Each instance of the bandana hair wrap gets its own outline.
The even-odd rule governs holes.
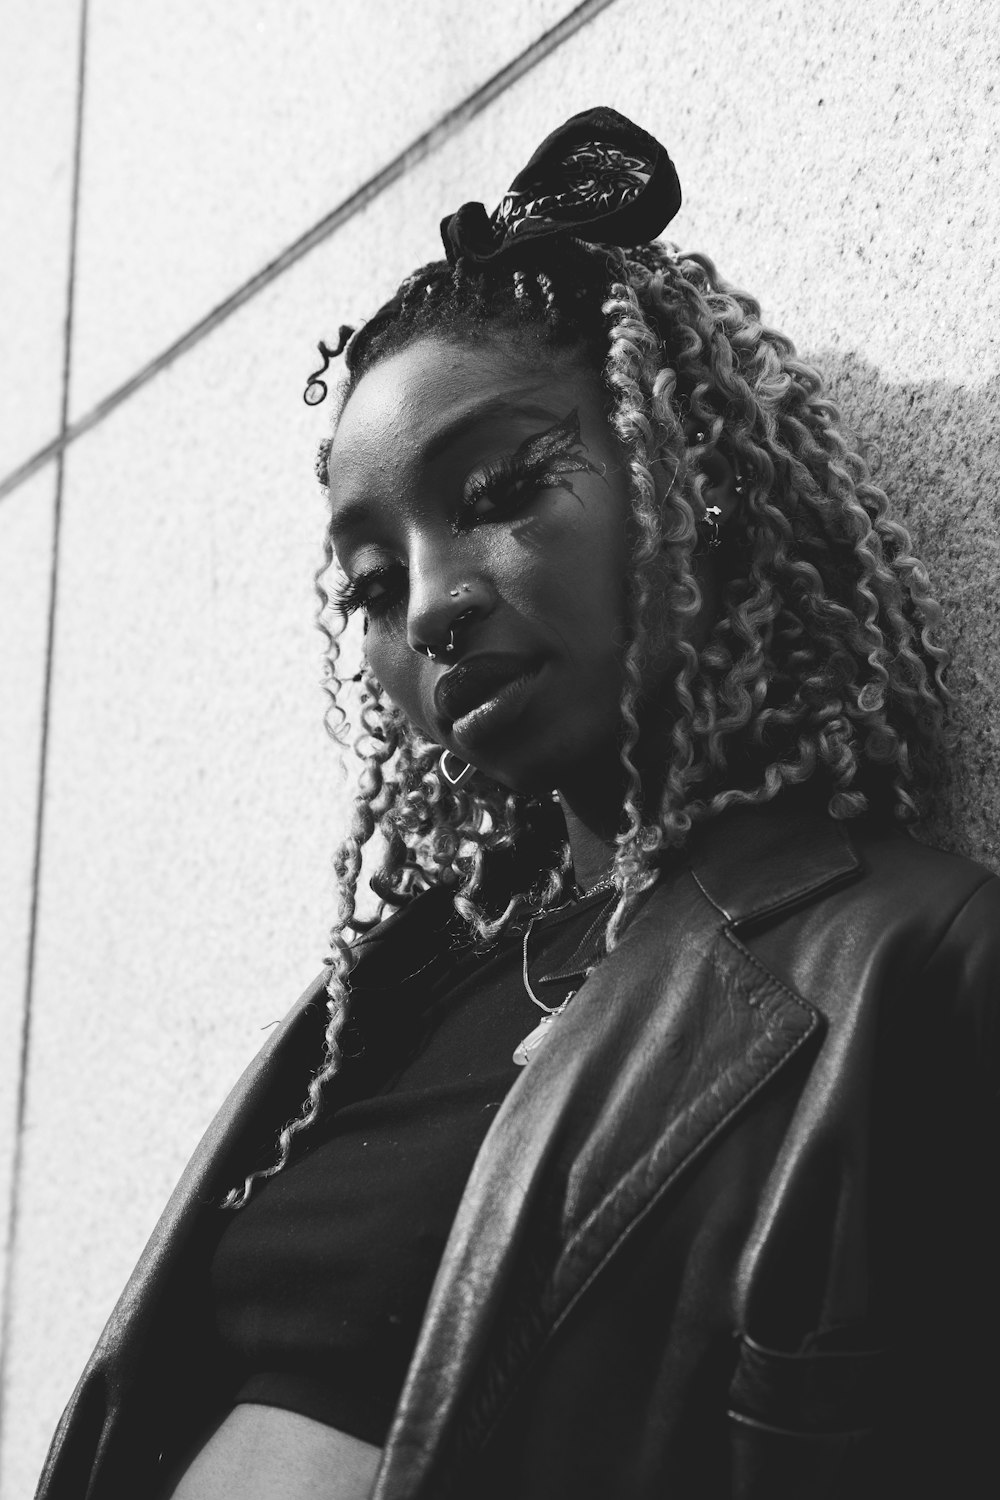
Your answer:
[[[679,211],[682,193],[673,163],[661,143],[610,107],[597,107],[574,116],[547,137],[515,179],[491,215],[480,202],[467,203],[442,221],[441,232],[449,265],[469,273],[516,269],[538,253],[566,256],[581,242],[625,248],[654,240]],[[332,360],[345,351],[349,366],[356,337],[366,341],[398,313],[410,284],[404,286],[358,330],[343,325],[336,348],[318,343],[323,365],[309,376],[303,400],[311,406],[323,401],[327,393],[325,374]]]
[[[597,107],[574,116],[548,136],[517,176],[491,215],[480,202],[468,202],[442,221],[441,232],[449,264],[485,268],[500,262],[516,265],[540,248],[540,241],[572,238],[626,248],[657,238],[682,205],[678,174],[661,143],[611,108]]]

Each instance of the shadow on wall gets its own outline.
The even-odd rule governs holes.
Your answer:
[[[921,836],[940,846],[965,853],[1000,872],[1000,374],[973,388],[941,381],[898,385],[887,382],[874,367],[855,354],[821,349],[803,356],[824,373],[831,396],[841,408],[846,432],[860,445],[874,443],[882,457],[872,465],[896,515],[910,531],[915,551],[928,566],[933,592],[943,606],[946,624],[942,642],[954,656],[947,680],[955,700],[954,713],[957,741],[931,817]]]

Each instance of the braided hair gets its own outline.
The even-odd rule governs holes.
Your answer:
[[[923,568],[861,455],[849,447],[818,372],[798,358],[790,339],[762,324],[759,303],[724,282],[709,258],[657,242],[624,251],[574,240],[502,269],[433,262],[408,277],[392,300],[356,332],[341,330],[346,367],[341,410],[367,369],[420,338],[519,340],[541,358],[575,357],[602,380],[607,418],[628,466],[633,516],[628,630],[620,708],[625,789],[614,866],[616,900],[604,946],[614,948],[666,850],[682,845],[692,827],[737,803],[767,803],[786,786],[810,781],[822,787],[830,815],[844,820],[870,810],[912,823],[921,813],[940,762],[948,696],[942,676],[948,657],[934,637],[942,616]],[[489,945],[522,909],[549,906],[564,892],[570,852],[546,805],[475,776],[461,788],[444,787],[435,772],[440,747],[410,724],[366,667],[361,674],[360,734],[354,746],[362,762],[352,824],[334,859],[340,906],[332,931],[325,1052],[299,1116],[281,1130],[273,1164],[251,1173],[225,1204],[243,1206],[255,1181],[281,1170],[296,1135],[319,1115],[324,1087],[339,1069],[354,938],[369,926],[355,912],[363,849],[378,831],[385,849],[371,884],[384,911],[431,887],[447,886],[470,940]],[[741,478],[740,503],[715,556],[722,582],[718,617],[699,646],[692,627],[703,605],[696,560],[710,454],[724,450]],[[327,729],[342,742],[349,727],[337,667],[344,620],[323,581],[335,560],[329,534],[316,580],[326,652]],[[652,779],[636,767],[644,682],[669,649],[677,666],[660,711],[668,753]],[[321,446],[317,474],[326,487],[329,441]],[[496,900],[498,868],[510,877]]]

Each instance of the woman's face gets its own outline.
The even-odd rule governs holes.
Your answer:
[[[425,734],[501,783],[527,793],[566,785],[616,751],[625,631],[630,501],[622,456],[605,418],[599,379],[571,358],[505,351],[486,337],[476,345],[425,337],[374,366],[362,377],[339,418],[329,456],[333,544],[348,581],[341,604],[366,611],[366,658],[388,696]],[[453,631],[454,651],[433,661],[420,648],[444,649]]]

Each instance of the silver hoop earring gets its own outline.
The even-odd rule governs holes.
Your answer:
[[[459,757],[449,750],[444,749],[438,761],[438,773],[440,778],[449,788],[456,789],[466,783],[474,772],[475,768],[471,763],[465,763]],[[453,775],[449,768],[448,763],[449,757],[457,769]]]
[[[704,536],[708,550],[713,550],[719,546],[722,540],[719,521],[723,513],[719,506],[706,506],[704,514],[699,524]]]

